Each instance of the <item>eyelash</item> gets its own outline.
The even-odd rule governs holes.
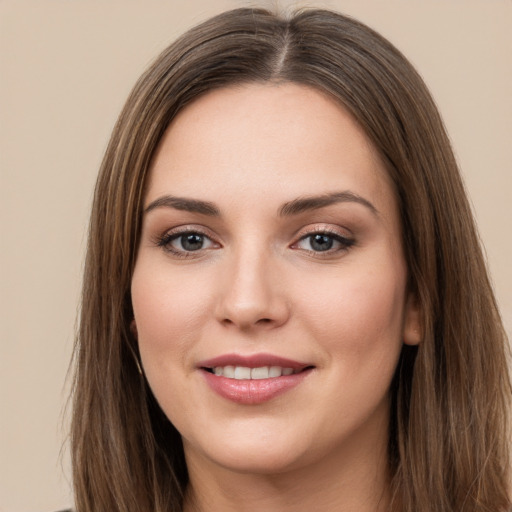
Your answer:
[[[172,254],[176,257],[181,258],[197,257],[202,250],[204,250],[203,247],[195,251],[178,250],[171,245],[173,241],[185,236],[197,235],[203,238],[203,240],[207,239],[213,244],[218,244],[211,239],[213,238],[199,229],[186,227],[178,230],[164,233],[163,235],[157,238],[156,245],[160,247],[164,250]]]
[[[201,230],[196,228],[192,229],[188,227],[175,231],[167,232],[160,236],[156,240],[156,245],[176,257],[181,258],[197,257],[205,250],[210,249],[202,247],[196,250],[180,250],[173,247],[172,242],[186,236],[196,235],[202,238],[203,242],[207,240],[214,245],[221,246],[212,239],[213,238]],[[320,250],[318,251],[303,248],[302,250],[316,257],[328,257],[341,252],[345,252],[356,243],[355,239],[346,237],[333,230],[324,228],[318,228],[309,231],[301,236],[298,241],[289,246],[293,249],[300,249],[299,244],[304,241],[309,239],[312,244],[312,238],[318,235],[323,236],[331,240],[335,243],[339,244],[339,248],[333,249],[330,247],[324,251]]]
[[[291,247],[296,248],[300,242],[310,239],[310,245],[312,242],[312,238],[317,235],[323,236],[332,240],[340,246],[336,249],[332,249],[330,248],[324,251],[317,251],[310,249],[302,249],[315,257],[328,257],[339,253],[348,251],[356,243],[355,239],[346,237],[331,229],[322,227],[320,228],[316,228],[307,232],[307,233],[300,237],[298,241],[294,243]]]

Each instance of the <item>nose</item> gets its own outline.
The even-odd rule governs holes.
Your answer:
[[[286,299],[285,287],[280,276],[278,265],[268,256],[253,250],[248,249],[228,260],[220,278],[222,282],[220,286],[221,293],[217,305],[216,315],[219,321],[226,326],[233,326],[245,331],[270,329],[281,326],[288,320],[290,313],[289,305]]]

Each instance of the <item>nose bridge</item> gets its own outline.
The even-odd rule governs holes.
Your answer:
[[[247,329],[257,326],[277,326],[285,322],[288,316],[288,310],[285,298],[282,293],[282,286],[278,280],[278,276],[276,256],[267,248],[263,247],[261,243],[247,243],[234,248],[226,262],[225,270],[222,274],[221,293],[218,312],[219,320],[225,324],[231,324],[243,329]]]

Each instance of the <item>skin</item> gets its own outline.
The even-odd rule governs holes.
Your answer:
[[[144,372],[162,409],[182,435],[190,479],[185,510],[289,511],[334,510],[365,512],[385,511],[389,498],[386,454],[389,416],[389,387],[403,343],[419,343],[419,312],[407,290],[407,269],[403,254],[397,202],[387,172],[363,131],[345,109],[317,90],[296,84],[253,84],[212,91],[185,108],[167,129],[152,164],[144,207],[166,195],[212,202],[221,215],[215,216],[159,205],[145,212],[140,246],[131,287],[135,321]],[[233,353],[244,355],[270,353],[315,366],[296,388],[258,405],[239,405],[212,392],[197,364],[212,357]],[[290,215],[279,214],[282,205],[301,198],[348,191],[370,203],[348,200]],[[201,232],[203,247],[187,253],[177,232]],[[332,249],[319,252],[310,235],[325,232]],[[349,245],[338,242],[332,236],[350,240]]]

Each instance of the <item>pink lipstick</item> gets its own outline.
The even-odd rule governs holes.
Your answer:
[[[240,404],[253,405],[266,402],[300,384],[315,366],[269,354],[258,354],[247,356],[236,354],[227,354],[209,360],[203,361],[197,365],[211,389],[224,398]]]

